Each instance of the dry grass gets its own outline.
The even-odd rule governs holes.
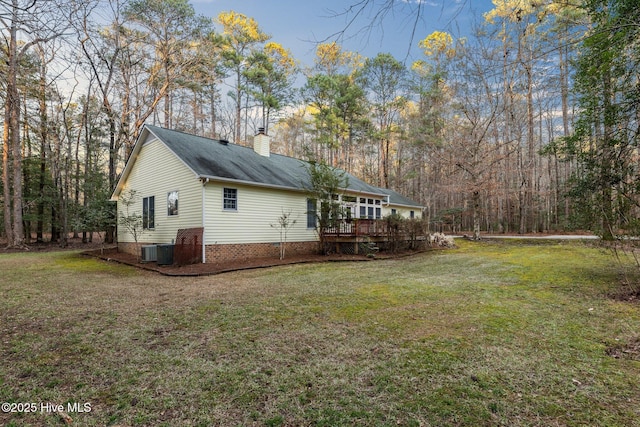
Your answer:
[[[300,265],[196,278],[169,278],[68,253],[0,255],[0,402],[91,403],[91,413],[69,413],[77,425],[192,425],[389,425],[528,426],[577,425],[640,426],[640,363],[632,358],[615,356],[638,341],[640,308],[637,304],[606,298],[618,285],[619,273],[609,254],[578,244],[464,243],[459,250],[426,254],[404,259],[359,263]],[[38,412],[26,414],[0,414],[0,423],[7,425],[62,425],[60,415]]]

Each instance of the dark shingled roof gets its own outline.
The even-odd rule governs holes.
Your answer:
[[[290,157],[271,153],[269,157],[262,156],[255,152],[252,148],[198,136],[150,125],[144,125],[148,130],[158,138],[186,164],[198,177],[234,180],[257,185],[287,188],[295,190],[304,190],[310,187],[307,169],[308,162]],[[421,207],[418,203],[407,198],[394,191],[373,186],[361,180],[350,174],[346,174],[348,189],[356,192],[380,195],[389,195],[391,204]]]

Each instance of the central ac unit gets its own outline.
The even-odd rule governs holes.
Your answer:
[[[148,245],[146,246],[142,246],[141,249],[142,253],[141,254],[141,261],[144,262],[156,262],[157,260],[157,246],[155,245]]]

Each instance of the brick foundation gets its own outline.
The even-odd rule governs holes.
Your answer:
[[[240,261],[257,258],[275,257],[279,257],[279,243],[252,243],[250,244],[229,244],[207,245],[205,249],[206,253],[206,263],[212,263],[234,261]],[[286,255],[301,255],[314,254],[318,252],[318,241],[310,242],[286,242]],[[139,257],[141,253],[141,246],[149,245],[149,243],[138,243],[120,242],[118,245],[118,251],[135,255]]]
[[[121,252],[131,254],[139,257],[141,254],[141,247],[145,245],[148,245],[148,243],[121,242],[120,242],[118,242],[118,251]]]
[[[275,257],[279,257],[279,243],[253,243],[251,244],[232,244],[206,245],[206,263],[212,263],[230,261],[239,261],[257,258]],[[318,242],[315,241],[311,242],[286,242],[286,255],[304,255],[317,253],[318,249]]]

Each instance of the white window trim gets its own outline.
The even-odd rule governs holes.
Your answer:
[[[228,212],[236,212],[240,209],[238,209],[239,205],[238,200],[238,190],[237,188],[227,187],[223,187],[222,198],[222,207],[223,211]],[[225,190],[234,190],[235,192],[235,208],[229,208],[225,207],[225,200],[227,200],[227,197],[225,197]]]
[[[172,217],[178,217],[180,212],[179,197],[179,190],[173,190],[168,192],[167,193],[167,217],[171,218]],[[178,204],[178,208],[176,214],[171,215],[170,213],[169,215],[169,210],[168,205],[169,197],[172,193],[176,193],[178,196],[178,200],[177,198]]]

